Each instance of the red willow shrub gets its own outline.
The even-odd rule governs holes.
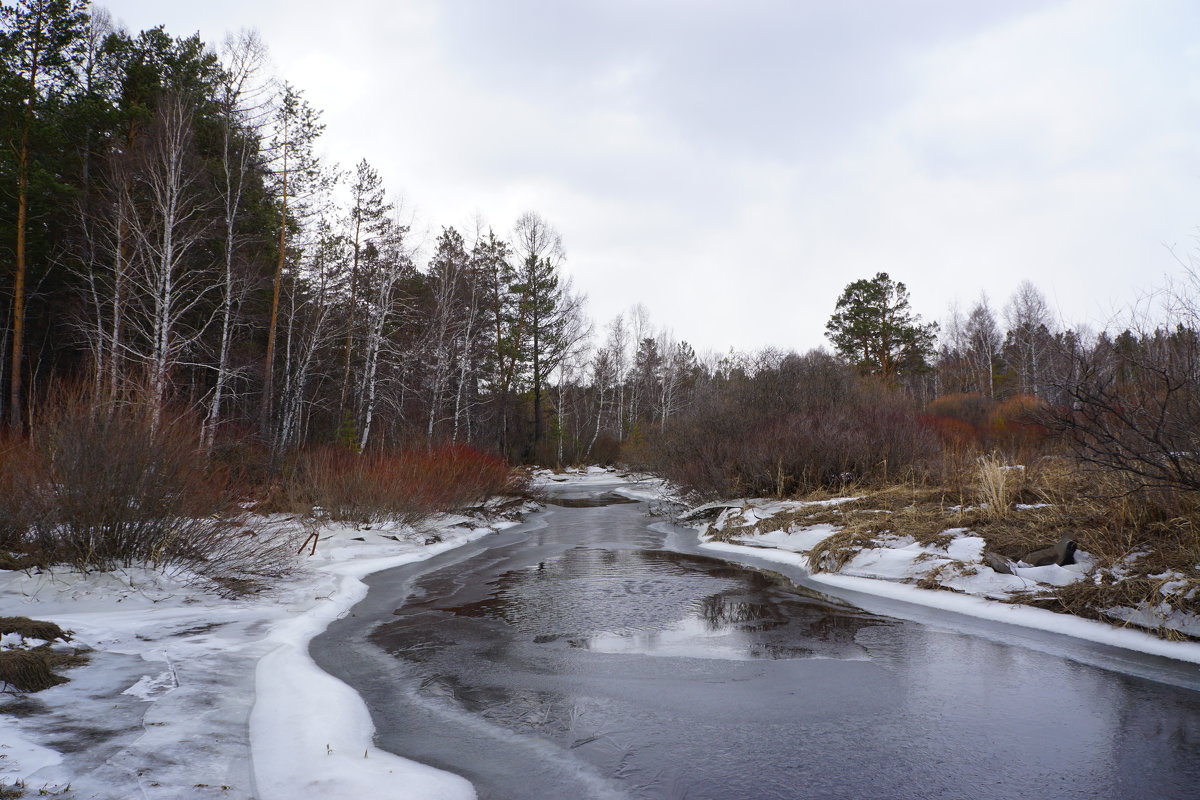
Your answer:
[[[46,563],[66,563],[84,572],[142,565],[169,573],[200,575],[223,587],[281,576],[290,569],[294,547],[289,537],[263,536],[248,527],[244,512],[236,505],[226,471],[209,463],[199,444],[198,427],[188,414],[157,413],[137,404],[93,404],[85,395],[64,393],[38,415],[33,434],[28,440],[8,440],[0,449],[4,477],[0,481],[0,531],[7,549],[29,554]]]
[[[358,523],[393,521],[414,523],[434,513],[459,509],[478,503],[493,495],[519,490],[504,459],[461,444],[446,444],[433,447],[394,451],[372,451],[360,454],[341,446],[316,447],[297,454],[288,492],[291,506],[320,507],[334,519]]]
[[[1040,421],[1048,405],[1039,398],[1027,395],[1016,395],[999,403],[993,413],[989,421],[989,436],[993,446],[1013,456],[1022,456],[1042,449],[1050,439],[1050,430]]]
[[[982,451],[1000,451],[1011,457],[1025,456],[1039,448],[1046,440],[1049,434],[1046,428],[1038,422],[1038,417],[1045,407],[1045,403],[1038,398],[1026,395],[1017,395],[1003,401],[995,401],[978,394],[955,394],[938,398],[929,404],[920,418],[922,424],[937,435],[943,446],[950,451],[956,452],[966,449]]]
[[[0,558],[4,557],[6,552],[19,552],[25,549],[28,533],[36,517],[36,510],[31,502],[35,495],[33,488],[36,474],[35,456],[28,441],[22,437],[0,433]]]

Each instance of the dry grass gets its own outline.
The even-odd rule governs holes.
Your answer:
[[[0,684],[4,691],[29,692],[37,692],[65,682],[67,679],[53,673],[46,653],[35,650],[0,650]]]
[[[12,649],[0,651],[0,688],[5,691],[26,692],[37,692],[65,682],[66,678],[56,674],[56,670],[86,663],[87,657],[78,651],[68,653],[53,649],[49,643],[55,640],[68,641],[71,634],[63,630],[55,623],[30,619],[26,617],[0,617],[0,635],[16,633],[27,639],[43,640],[47,643],[30,649]]]
[[[945,545],[947,528],[966,528],[985,540],[987,549],[1014,561],[1067,536],[1095,560],[1093,579],[1024,596],[1016,601],[1091,618],[1105,619],[1105,609],[1153,607],[1165,602],[1171,608],[1200,615],[1200,497],[1184,493],[1135,491],[1112,475],[1084,471],[1065,459],[1045,458],[1022,470],[1006,469],[995,459],[980,461],[972,476],[960,482],[961,491],[912,484],[885,488],[836,506],[816,506],[760,523],[760,531],[829,523],[839,529],[810,552],[809,561],[813,571],[837,571],[864,548],[873,547],[881,535],[908,536],[925,545]],[[940,588],[936,575],[929,575],[919,585]],[[1169,596],[1162,593],[1164,585],[1181,583]],[[986,504],[963,506],[963,495]],[[1160,635],[1178,637],[1176,632],[1161,629]],[[1040,506],[1017,508],[1017,502]]]
[[[876,547],[885,535],[911,538],[924,545],[944,546],[949,540],[948,529],[964,528],[986,540],[986,549],[1015,562],[1068,536],[1095,561],[1091,578],[1065,587],[1044,587],[1015,601],[1091,618],[1112,620],[1105,610],[1121,607],[1131,609],[1161,606],[1200,615],[1200,497],[1193,493],[1139,490],[1110,473],[1088,472],[1066,458],[1042,457],[1017,470],[995,457],[975,457],[958,460],[958,475],[947,475],[943,486],[916,482],[865,490],[852,487],[847,493],[859,498],[839,504],[805,506],[747,526],[732,526],[716,534],[720,538],[828,524],[837,530],[809,553],[809,567],[815,571],[839,571],[864,548]],[[929,588],[943,588],[936,570],[917,584]],[[829,500],[828,491],[800,500]],[[1177,639],[1178,633],[1164,628],[1159,634]]]
[[[47,641],[61,640],[66,641],[70,640],[71,635],[53,622],[35,620],[25,617],[0,617],[0,635],[16,633],[27,639],[37,639]]]
[[[65,653],[51,649],[48,644],[37,648],[0,651],[0,691],[37,692],[67,682],[67,678],[57,674],[55,670],[82,665],[87,662],[87,656],[79,652]]]
[[[1017,484],[1024,479],[1024,468],[1011,465],[994,455],[980,457],[976,472],[976,498],[983,511],[990,517],[998,519],[1003,518],[1011,511],[1018,488]]]

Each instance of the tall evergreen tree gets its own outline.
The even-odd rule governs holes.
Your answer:
[[[34,135],[42,106],[53,94],[62,92],[80,57],[86,22],[86,3],[81,0],[23,0],[17,4],[0,6],[0,65],[3,69],[4,104],[19,109],[19,118],[6,126],[11,150],[15,159],[16,213],[11,315],[12,335],[9,365],[9,397],[8,420],[11,427],[20,428],[23,419],[22,410],[28,245],[27,240],[31,175],[38,143]]]
[[[827,335],[839,353],[865,374],[876,375],[890,382],[900,375],[924,369],[932,352],[937,328],[936,323],[925,324],[911,311],[907,287],[901,282],[892,280],[887,273],[879,272],[874,278],[855,281],[847,286],[837,301],[835,312],[826,326]]]
[[[547,374],[555,367],[563,349],[563,335],[567,317],[564,311],[564,293],[559,281],[558,268],[563,256],[560,235],[536,213],[528,212],[519,219],[515,227],[516,249],[520,259],[513,291],[519,298],[519,315],[528,340],[528,364],[533,403],[533,427],[531,449],[541,443],[543,431],[542,407],[544,386]]]

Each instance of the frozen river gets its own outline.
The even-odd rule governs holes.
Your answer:
[[[641,503],[620,502],[602,489],[575,488],[552,496],[559,503],[520,526],[429,560],[372,576],[368,598],[311,644],[318,664],[357,688],[372,711],[382,748],[468,777],[482,798],[941,798],[1196,798],[1200,794],[1200,675],[1189,665],[1011,628],[823,594],[773,573],[700,555],[692,533],[653,520]]]

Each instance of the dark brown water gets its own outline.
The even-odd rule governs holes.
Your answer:
[[[653,529],[640,504],[610,504],[600,492],[568,491],[559,506],[523,526],[426,562],[374,576],[369,598],[312,644],[317,662],[361,691],[375,718],[381,747],[468,776],[483,798],[1200,798],[1200,682],[1189,668],[1148,658],[1127,662],[1134,671],[1164,676],[1165,683],[1091,665],[1118,658],[1100,648],[1015,635],[993,627],[977,633],[872,614],[769,573],[688,552],[686,534]]]

